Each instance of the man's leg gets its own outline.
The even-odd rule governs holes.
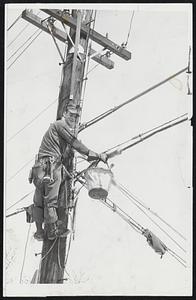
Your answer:
[[[43,199],[41,190],[36,187],[36,189],[34,195],[34,200],[33,198],[34,205],[33,214],[33,218],[35,222],[36,227],[36,231],[34,235],[34,237],[38,240],[43,240],[44,235],[44,231],[42,227],[42,225],[44,221],[44,216]]]
[[[58,214],[58,200],[60,187],[62,179],[61,168],[62,170],[62,165],[58,166],[55,166],[53,175],[54,181],[50,183],[45,183],[45,192],[44,217],[44,221],[46,224],[47,234],[49,239],[53,239],[57,237],[58,236],[64,236],[66,233],[66,228],[64,228],[63,223],[59,221]]]
[[[45,183],[44,184],[44,222],[46,226],[45,226],[48,238],[50,239],[54,239],[56,238],[57,226],[58,217],[57,213],[58,205],[58,198],[59,190],[61,182],[61,165],[52,166],[54,167],[53,176],[53,182]]]

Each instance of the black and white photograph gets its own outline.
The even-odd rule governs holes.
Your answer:
[[[193,141],[191,120],[193,116],[192,81],[193,72],[192,9],[192,3],[106,3],[10,3],[5,5],[4,78],[4,186],[3,293],[3,297],[97,296],[192,296],[193,227],[192,148]]]

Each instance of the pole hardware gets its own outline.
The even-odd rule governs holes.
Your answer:
[[[47,33],[50,34],[50,33],[47,27],[45,20],[49,19],[47,18],[44,20],[43,20],[36,15],[31,12],[27,10],[24,10],[22,13],[22,18],[35,26],[41,29]],[[108,69],[113,69],[114,67],[114,62],[106,57],[101,58],[99,55],[97,55],[92,58],[95,62],[96,62],[102,65]],[[65,31],[63,31],[58,28],[54,26],[53,35],[59,40],[64,43],[67,41],[68,33]],[[96,51],[92,49],[91,50],[91,54],[95,53]]]
[[[52,18],[48,20],[47,25],[49,31],[55,44],[55,45],[60,56],[63,64],[65,63],[64,58],[57,43],[55,38],[53,34],[54,18]]]

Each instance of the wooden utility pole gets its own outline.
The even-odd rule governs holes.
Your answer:
[[[81,113],[80,107],[82,87],[84,79],[85,54],[79,53],[79,59],[75,50],[74,53],[69,53],[70,48],[73,46],[66,34],[54,26],[52,29],[53,39],[56,38],[61,41],[68,42],[68,51],[66,59],[63,66],[63,75],[62,84],[60,88],[57,115],[57,119],[60,119],[68,103],[70,103],[77,108],[79,113]],[[88,10],[73,10],[71,16],[66,12],[68,11],[41,9],[52,18],[58,20],[64,24],[70,26],[70,33],[69,35],[76,46],[78,42],[85,50],[89,38],[91,39],[106,49],[126,60],[131,59],[131,53],[123,47],[118,45],[94,30],[90,28],[92,21],[91,19],[92,11]],[[39,277],[39,283],[64,283],[64,276],[66,249],[67,238],[58,238],[52,242],[46,238],[43,243],[40,272]],[[68,213],[72,198],[72,180],[68,176],[61,186],[59,196],[59,207],[58,211],[59,219],[63,221],[66,226],[68,225]],[[41,20],[36,16],[26,10],[22,14],[23,18],[48,33],[51,33],[45,20]],[[92,59],[98,62],[109,69],[113,68],[114,64],[111,60],[104,56],[94,53],[96,52],[90,48],[90,54],[95,54]],[[73,170],[73,155],[71,147],[70,149],[67,158],[64,162],[64,164],[70,175]],[[75,127],[77,128],[78,124],[76,122]]]
[[[71,104],[79,109],[80,105],[85,60],[85,55],[80,53],[81,62],[77,57],[74,57],[75,53],[68,54],[72,44],[68,40],[67,58],[63,66],[63,75],[62,84],[60,88],[57,115],[57,119],[60,119],[67,105]],[[42,258],[47,255],[41,262],[40,275],[40,283],[63,283],[65,258],[66,252],[67,238],[58,238],[55,242],[47,239],[43,241]],[[59,207],[58,211],[59,219],[61,219],[66,227],[68,226],[69,209],[72,197],[72,180],[68,176],[62,184],[59,195]],[[76,30],[70,29],[70,35],[76,46],[76,39],[79,39],[79,44],[84,47],[86,42],[86,37],[80,37],[80,31],[78,36],[75,31]],[[68,153],[67,158],[64,162],[64,164],[69,173],[71,174],[73,170],[73,156],[70,148],[70,153]],[[76,19],[81,16],[81,12],[73,11],[72,14]],[[88,11],[85,11],[85,21],[90,22],[90,16]],[[47,254],[53,245],[54,246],[49,254]],[[79,126],[76,122],[75,127]],[[79,114],[82,111],[78,110]]]

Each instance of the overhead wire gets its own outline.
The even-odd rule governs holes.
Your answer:
[[[143,227],[131,217],[125,212],[117,205],[108,198],[110,197],[107,197],[107,201],[108,200],[114,205],[112,206],[108,203],[107,203],[106,199],[99,199],[101,203],[113,210],[115,212],[125,221],[137,232],[143,235],[145,228]],[[182,262],[185,262],[185,260],[181,258],[178,254],[169,248],[167,246],[167,249],[168,253],[174,257],[177,261],[186,267],[186,265]],[[122,213],[122,214],[117,211],[116,209],[120,210]],[[134,223],[130,221],[131,218],[133,222],[134,220]],[[87,188],[86,183],[84,186]]]
[[[7,140],[8,143],[10,141],[21,132],[27,127],[31,124],[39,117],[48,109],[58,100],[58,98],[53,101],[38,114],[30,121],[18,131]]]
[[[141,233],[143,232],[144,228],[129,215],[124,211],[117,205],[113,202],[107,197],[107,198],[113,205],[113,207],[107,203],[107,202],[102,199],[100,199],[101,204],[102,203],[111,209],[115,212],[125,221],[129,224],[132,228]],[[116,209],[116,208],[119,210],[118,212]]]
[[[31,223],[30,222],[27,234],[27,237],[25,245],[24,253],[22,266],[20,274],[20,281],[18,282],[22,283],[22,278],[25,262],[26,256],[27,248],[29,237],[31,227]]]
[[[26,46],[25,45],[28,41],[32,39],[33,35],[34,37],[36,33],[37,34],[38,31],[40,31],[40,29],[36,29],[38,30],[35,30],[33,34],[25,40],[25,42],[20,45],[17,50],[13,52],[9,58],[8,57],[7,62],[16,54],[17,54],[20,49],[24,47],[22,46]]]
[[[13,207],[17,204],[19,203],[27,197],[35,191],[33,189],[32,191],[28,193],[25,195],[12,205],[5,210],[7,211]]]
[[[98,63],[90,69],[87,73],[86,76],[89,74],[96,68],[101,64]]]
[[[54,99],[56,100],[52,102],[43,110],[34,118],[22,128],[17,132],[9,139],[6,141],[9,142],[9,140],[13,138],[23,130],[34,121],[44,112],[58,100],[59,99]],[[20,172],[21,171],[31,162],[35,159],[33,157],[32,159],[28,161],[10,177],[7,181],[8,182],[15,178]],[[63,68],[61,74],[60,87],[62,84],[63,75],[62,77],[63,72]],[[65,46],[64,59],[66,55],[66,48]]]
[[[41,29],[40,31],[34,38],[23,50],[16,58],[8,67],[7,70],[11,69],[10,68],[20,57],[30,46],[39,36],[43,31]]]
[[[182,261],[186,263],[186,261],[179,256],[176,252],[167,247],[167,251],[168,250],[172,253],[177,257],[182,260]]]
[[[126,217],[131,217],[121,209],[116,205],[115,204],[116,208],[117,208],[123,212],[123,214],[122,214],[117,211],[114,210],[120,217],[130,225],[131,225],[132,228],[136,230],[136,232],[141,233],[139,234],[143,234],[143,232],[144,228],[132,218],[136,224],[132,222],[123,215],[124,214],[128,216]],[[168,253],[170,254],[183,265],[186,267],[186,265],[182,262],[187,262],[183,259],[176,253],[169,248],[167,246]],[[112,208],[106,201],[102,200],[100,200],[101,202],[102,203],[108,207],[112,209]],[[112,202],[111,199],[110,201]],[[107,199],[109,199],[108,197]]]
[[[172,123],[168,125],[160,127],[161,128],[149,134],[144,135],[146,134],[145,133],[138,135],[138,136],[137,140],[120,149],[117,149],[110,153],[107,153],[108,160],[115,156],[120,154],[126,150],[129,149],[134,146],[144,141],[161,132],[171,128],[180,124],[183,122],[188,121],[188,114],[186,114],[187,116],[180,120]]]
[[[122,149],[120,150],[124,151],[136,145],[141,142],[142,142],[147,139],[153,136],[154,136],[154,135],[166,130],[178,125],[189,120],[188,117],[188,113],[186,113],[184,118],[179,120],[179,121],[174,122],[168,125],[165,125],[161,127],[155,131],[151,133],[146,135],[145,137],[144,134],[143,134],[139,136],[139,140],[136,141],[131,144],[126,146]],[[173,121],[172,119],[171,122]]]
[[[168,253],[182,265],[186,268],[187,266],[179,259],[177,259],[179,258],[175,256],[177,255],[174,255],[169,249]]]
[[[157,217],[158,218],[166,225],[171,229],[183,239],[186,240],[186,238],[177,230],[167,222],[149,207],[137,198],[125,187],[121,184],[120,184],[115,181],[115,183],[123,189],[131,199],[129,200],[133,201],[131,200],[132,198],[134,202],[135,201],[143,207],[150,213]]]
[[[20,14],[15,20],[8,28],[7,31],[9,31],[19,20],[21,18],[22,14]]]
[[[15,40],[16,42],[16,40],[26,29],[28,27],[32,24],[29,23],[28,22],[16,36],[8,45],[7,47],[8,49]],[[41,12],[40,10],[36,15],[38,16]]]
[[[125,47],[129,44],[128,43],[129,40],[132,27],[133,18],[135,13],[135,11],[133,11],[131,17],[129,28],[126,41],[124,45]]]
[[[152,128],[152,129],[146,131],[141,133],[140,134],[135,136],[130,139],[126,140],[126,141],[119,144],[110,148],[103,152],[108,152],[116,148],[126,144],[131,141],[140,137],[143,135],[148,134],[153,131],[158,129],[166,125],[171,123],[172,122],[182,118],[183,117],[184,117],[188,114],[186,113],[181,115],[180,116],[173,119],[162,124]]]
[[[28,164],[34,160],[34,158],[33,158],[27,162],[19,169],[10,177],[8,178],[7,182],[8,182],[15,178]]]
[[[8,182],[16,177],[16,175],[18,175],[30,162],[34,160],[34,158],[33,158],[27,162],[8,179],[7,182]],[[58,100],[59,99],[55,99],[55,101],[53,102],[48,106],[41,112],[32,120],[21,129],[20,130],[20,131],[15,134],[15,135],[22,131],[25,128],[37,118],[42,113]],[[30,194],[34,192],[32,190],[31,192],[27,194],[20,199],[15,203],[6,210],[8,210],[14,206],[19,203],[24,199]],[[66,54],[66,48],[65,46],[65,50],[64,57]],[[62,78],[61,79],[62,81]],[[62,85],[62,82],[61,83]]]
[[[179,75],[184,72],[189,68],[187,67],[185,68],[184,68],[172,75],[163,80],[156,84],[148,88],[142,92],[133,97],[118,105],[102,113],[89,121],[85,122],[86,123],[81,124],[81,127],[79,131],[81,131],[99,121],[126,105],[141,97],[155,89],[164,84],[173,78]]]
[[[24,27],[16,36],[7,46],[8,49],[13,43],[14,42],[16,41],[19,36],[23,33],[28,26],[30,26],[30,23],[29,23],[24,26]]]
[[[163,232],[180,248],[183,252],[187,252],[186,251],[174,238],[173,239],[169,233],[168,235],[168,232],[162,228],[159,224],[150,217],[140,206],[135,203],[133,204],[138,207],[138,209],[142,211],[148,219],[150,219],[152,222],[154,224]],[[121,188],[120,187],[121,192],[127,197],[130,199],[129,195]]]

